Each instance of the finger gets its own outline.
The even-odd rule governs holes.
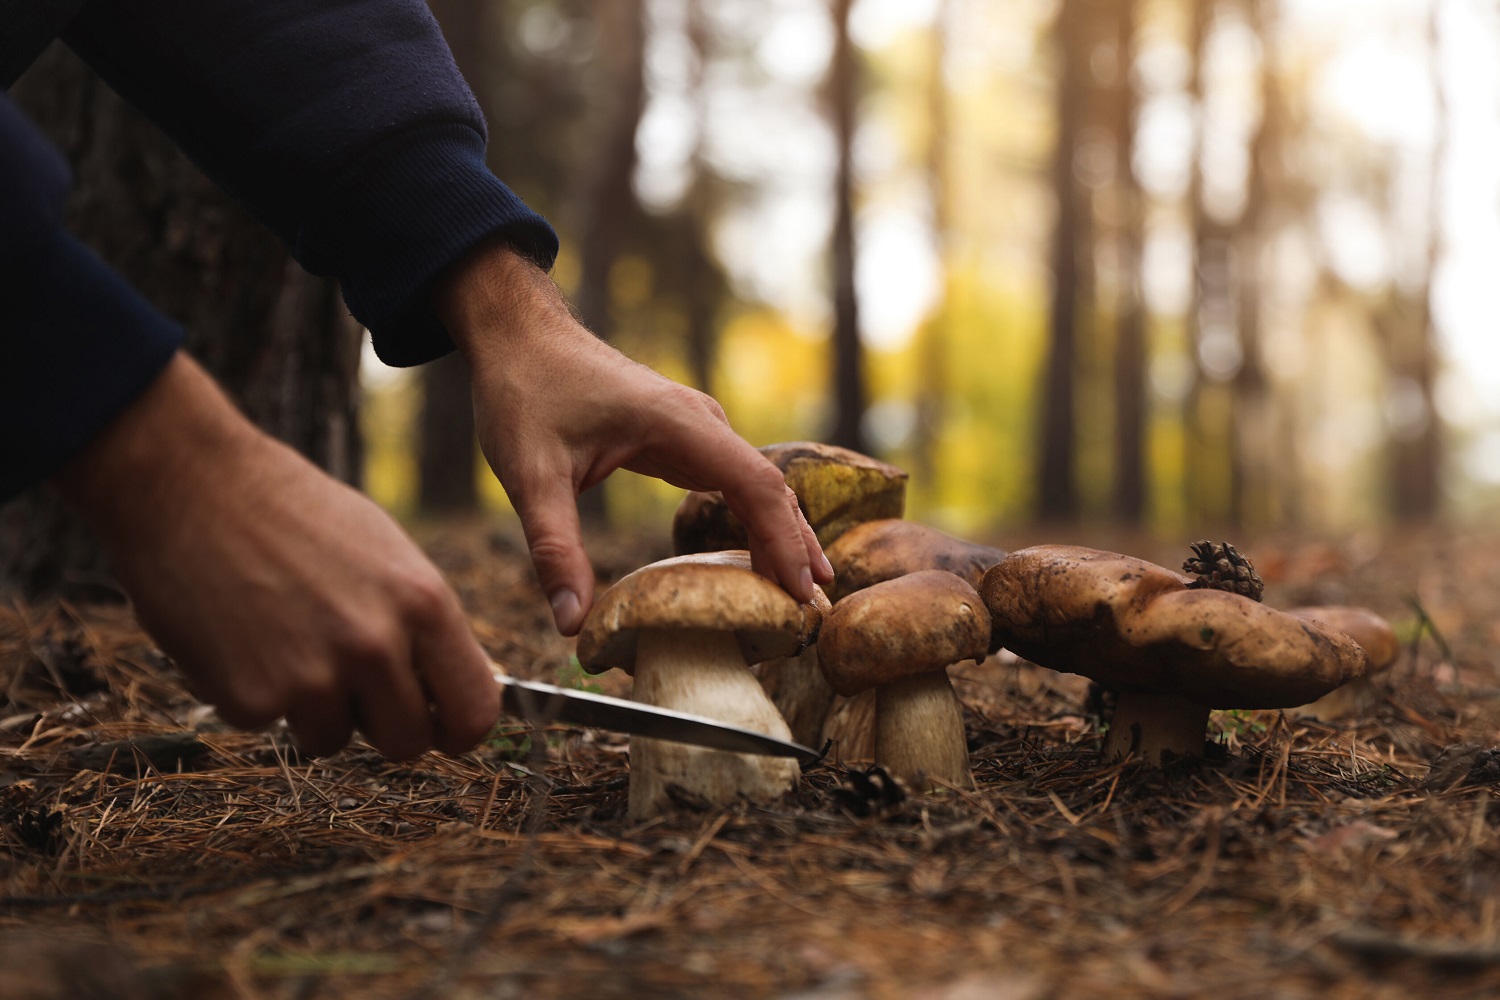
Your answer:
[[[563,636],[576,634],[592,601],[594,574],[583,545],[574,489],[572,481],[563,476],[545,475],[530,484],[517,484],[510,495],[521,521],[539,583],[550,604],[557,629]]]
[[[814,579],[819,585],[826,585],[832,582],[835,576],[834,568],[824,552],[813,528],[807,520],[800,503],[796,501],[793,493],[796,515],[802,531],[803,538]],[[792,492],[790,486],[787,491]]]
[[[441,619],[417,630],[413,643],[414,665],[435,709],[436,746],[445,753],[458,754],[468,751],[492,729],[500,714],[500,692],[490,672],[487,657],[476,641],[457,601],[453,600],[442,612]]]
[[[812,598],[814,564],[822,571],[823,558],[815,537],[811,534],[782,473],[767,458],[737,435],[727,424],[684,422],[653,442],[650,450],[632,459],[626,467],[691,489],[718,489],[730,510],[746,525],[753,566],[803,602]],[[658,460],[656,456],[670,456],[670,463]]]
[[[720,485],[726,504],[746,527],[751,543],[752,563],[757,570],[775,581],[800,601],[809,601],[813,595],[812,566],[821,562],[821,552],[802,515],[794,493],[786,485],[782,474],[758,452],[746,446],[770,473],[754,465],[733,480]],[[811,555],[816,548],[818,560]]]
[[[391,760],[407,760],[415,757],[435,744],[435,726],[429,706],[429,697],[411,667],[409,651],[392,646],[392,651],[380,661],[352,665],[358,676],[354,705],[358,727],[366,738],[382,755]]]
[[[334,753],[345,747],[352,738],[354,727],[353,711],[347,697],[330,694],[325,696],[304,697],[295,708],[287,712],[286,719],[298,748],[310,756],[322,756]]]

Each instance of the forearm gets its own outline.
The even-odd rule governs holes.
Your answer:
[[[304,267],[339,278],[352,313],[374,332],[377,351],[392,364],[413,364],[444,353],[450,345],[426,298],[436,276],[479,242],[498,234],[546,268],[557,250],[551,229],[486,169],[484,121],[427,8],[420,0],[332,0],[315,4],[292,0],[233,0],[208,5],[187,0],[93,0],[64,37],[111,85],[155,120],[211,176],[281,236]]]

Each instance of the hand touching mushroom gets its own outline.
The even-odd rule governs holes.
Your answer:
[[[899,468],[845,448],[810,442],[791,442],[762,447],[760,451],[783,472],[820,544],[826,546],[854,525],[877,518],[899,518],[904,511],[907,474]],[[731,514],[719,493],[691,491],[682,501],[674,517],[672,532],[674,551],[679,554],[745,547],[745,527]]]
[[[581,665],[594,674],[616,666],[635,673],[633,697],[641,702],[705,716],[784,739],[792,738],[787,726],[746,665],[796,653],[814,638],[828,606],[820,590],[811,604],[800,605],[777,585],[750,570],[749,552],[733,551],[677,557],[654,563],[628,574],[602,595],[583,622],[576,651]],[[773,800],[794,787],[800,772],[794,760],[733,753],[638,737],[632,740],[628,815],[633,819],[647,818],[671,806],[668,787],[674,785],[713,804],[727,805],[742,796],[758,803]]]
[[[987,654],[991,632],[989,616],[973,587],[950,572],[931,570],[908,574],[861,590],[836,604],[819,637],[819,664],[833,689],[846,697],[874,687],[876,691],[875,761],[897,776],[914,783],[921,777],[966,786],[970,781],[962,708],[947,676],[947,667],[966,659],[982,660]]]
[[[1302,704],[1366,673],[1366,651],[1345,635],[1314,621],[1277,611],[1241,594],[1205,587],[1200,580],[1133,557],[1076,546],[1044,545],[1016,551],[986,573],[980,589],[994,620],[996,638],[1003,646],[1044,667],[1088,676],[1119,695],[1104,752],[1106,760],[1134,751],[1157,763],[1167,754],[1201,757],[1210,708],[1283,708]]]

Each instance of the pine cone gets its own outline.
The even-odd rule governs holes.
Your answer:
[[[1193,556],[1184,562],[1182,571],[1196,578],[1188,587],[1226,590],[1260,602],[1264,587],[1263,582],[1248,559],[1240,554],[1231,543],[1218,543],[1202,540],[1192,544]]]

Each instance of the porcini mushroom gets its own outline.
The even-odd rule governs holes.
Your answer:
[[[1214,708],[1284,708],[1306,703],[1366,673],[1366,651],[1345,635],[1315,621],[1278,611],[1241,594],[1211,588],[1203,581],[1127,555],[1068,545],[1041,545],[1014,552],[986,573],[980,588],[1000,644],[1040,666],[1090,677],[1119,696],[1104,751],[1107,761],[1135,751],[1154,763],[1168,754],[1201,757],[1209,711]]]
[[[1368,671],[1364,676],[1341,686],[1312,702],[1293,709],[1293,714],[1331,721],[1367,713],[1381,697],[1376,686],[1377,681],[1389,672],[1399,656],[1400,643],[1392,627],[1384,618],[1370,610],[1358,607],[1333,605],[1329,606],[1307,606],[1290,609],[1288,613],[1317,621],[1350,637],[1364,649],[1369,659]]]
[[[633,698],[642,702],[701,715],[785,739],[792,737],[786,724],[747,666],[772,657],[794,656],[814,638],[829,604],[819,591],[813,604],[801,605],[778,586],[751,570],[748,551],[732,551],[675,557],[654,563],[626,575],[600,597],[581,625],[576,652],[582,667],[595,674],[616,666],[634,674]],[[711,750],[641,737],[632,740],[628,815],[635,820],[659,813],[670,805],[669,786],[675,786],[714,805],[729,804],[742,796],[758,803],[773,800],[794,787],[800,771],[794,760]]]
[[[967,659],[982,660],[987,653],[991,634],[989,616],[973,586],[947,571],[927,570],[878,583],[849,596],[835,605],[819,637],[819,663],[833,691],[849,697],[871,688],[876,691],[875,761],[897,776],[914,783],[924,773],[928,779],[953,784],[970,783],[962,707],[947,676],[947,667]]]
[[[904,511],[907,474],[901,469],[849,449],[813,442],[788,442],[759,448],[783,473],[821,545],[826,546],[852,526],[876,518],[899,518]],[[677,554],[743,548],[748,544],[744,526],[730,511],[719,493],[691,491],[683,498],[672,524],[673,549]]]
[[[1005,551],[960,539],[923,523],[884,517],[853,526],[828,546],[826,553],[837,574],[829,595],[835,602],[877,583],[922,570],[947,570],[977,588],[985,571],[1005,556]],[[825,699],[820,739],[832,741],[839,759],[868,759],[874,756],[877,717],[873,689],[848,698]],[[814,710],[783,694],[775,699],[785,713],[795,709],[806,715]],[[803,657],[817,657],[816,646]]]

